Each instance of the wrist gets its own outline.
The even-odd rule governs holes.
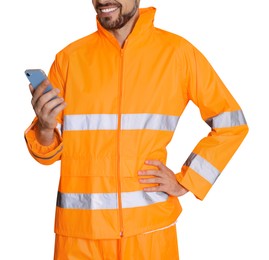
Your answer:
[[[183,186],[177,181],[178,185],[179,185],[178,196],[181,196],[187,193],[188,193],[189,190],[187,189]]]
[[[55,137],[55,133],[54,129],[48,128],[44,128],[38,121],[35,128],[35,133],[37,141],[42,145],[47,146],[48,146],[53,143]]]

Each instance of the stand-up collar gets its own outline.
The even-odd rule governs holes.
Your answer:
[[[140,8],[139,11],[139,17],[132,31],[128,37],[128,39],[139,35],[152,28],[153,28],[154,16],[155,16],[156,8],[152,7],[148,7],[150,8]],[[98,32],[103,35],[115,44],[119,45],[115,37],[101,25],[97,19],[97,24]]]

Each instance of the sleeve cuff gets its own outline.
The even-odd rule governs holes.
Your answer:
[[[48,146],[41,145],[38,141],[37,141],[35,132],[36,128],[37,119],[35,119],[28,129],[25,132],[25,138],[28,149],[30,153],[33,157],[35,159],[39,162],[43,164],[47,164],[47,165],[51,164],[60,158],[63,147],[62,139],[60,135],[59,131],[56,127],[55,129],[55,133],[53,142]]]
[[[209,182],[189,167],[185,166],[182,167],[182,171],[176,174],[176,178],[179,183],[185,188],[192,192],[198,199],[203,200],[208,192],[212,186]]]

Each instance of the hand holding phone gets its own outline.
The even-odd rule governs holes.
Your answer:
[[[36,137],[37,135],[38,142],[44,145],[49,145],[52,141],[54,137],[54,131],[56,127],[57,123],[57,117],[62,110],[66,107],[66,103],[65,103],[63,98],[57,95],[61,92],[58,88],[54,88],[50,85],[48,85],[49,81],[45,82],[43,81],[48,79],[46,75],[41,69],[33,69],[29,70],[26,70],[25,73],[35,91],[31,91],[33,97],[31,102],[36,115],[38,119]]]

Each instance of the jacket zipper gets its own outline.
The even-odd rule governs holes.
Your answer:
[[[123,237],[124,232],[123,231],[123,216],[122,209],[121,190],[120,171],[120,142],[121,122],[121,111],[122,95],[123,75],[123,65],[124,51],[121,47],[120,54],[120,62],[119,81],[119,93],[118,112],[118,117],[117,136],[117,175],[118,195],[118,200],[119,212],[120,232],[120,237]]]

